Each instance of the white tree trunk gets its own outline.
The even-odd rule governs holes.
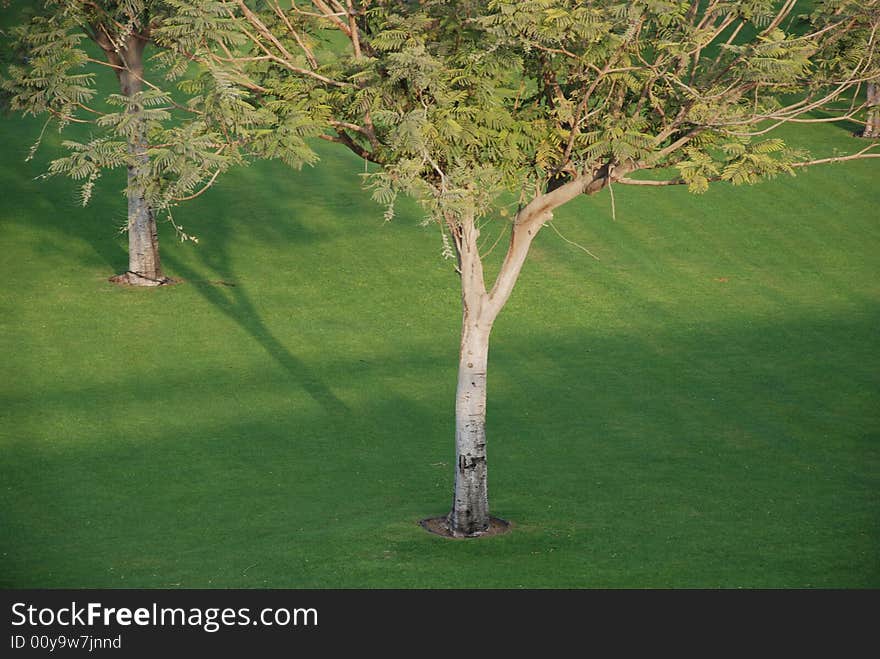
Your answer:
[[[473,320],[468,318],[466,312],[463,321],[456,400],[455,425],[456,450],[454,500],[448,523],[450,531],[456,536],[474,536],[486,531],[490,525],[488,497],[486,438],[485,424],[486,416],[486,383],[490,327],[479,327]]]
[[[509,297],[520,271],[531,243],[541,226],[538,219],[513,228],[508,253],[491,293],[487,293],[478,246],[479,232],[472,217],[464,217],[458,224],[451,222],[459,259],[462,293],[462,327],[456,400],[456,450],[454,495],[452,509],[447,518],[447,527],[451,534],[458,537],[478,536],[490,529],[488,494],[486,415],[488,357],[490,333],[495,320]],[[543,210],[538,217],[550,217]]]
[[[447,530],[456,537],[478,536],[489,530],[491,521],[488,502],[486,416],[487,369],[490,333],[495,320],[511,295],[533,241],[545,222],[551,221],[553,209],[581,194],[595,194],[610,181],[609,168],[605,167],[588,173],[536,198],[518,212],[513,224],[507,253],[491,291],[487,293],[478,246],[479,232],[472,217],[447,219],[447,225],[455,240],[461,277],[463,318],[456,401],[456,452],[454,497],[452,509],[446,519]],[[621,174],[631,172],[633,167],[620,167]]]

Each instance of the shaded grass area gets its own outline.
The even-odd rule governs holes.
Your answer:
[[[566,238],[590,248],[598,262],[545,229],[493,336],[489,387],[490,489],[494,513],[515,522],[512,534],[458,543],[426,534],[416,521],[445,512],[452,496],[453,406],[459,315],[457,281],[431,230],[418,227],[419,212],[405,205],[389,225],[359,186],[362,162],[325,150],[323,168],[295,174],[272,164],[255,165],[226,178],[211,192],[181,210],[179,219],[201,244],[179,244],[164,224],[161,251],[167,273],[186,283],[156,290],[120,289],[105,280],[125,267],[121,179],[107,178],[86,210],[67,181],[32,181],[46,163],[22,163],[40,124],[6,120],[0,126],[7,148],[0,169],[7,186],[0,214],[0,335],[4,354],[0,384],[0,586],[27,587],[879,587],[880,573],[877,328],[880,317],[876,165],[857,161],[747,188],[717,187],[697,198],[680,189],[616,189],[616,222],[606,193],[560,210],[554,223]],[[841,129],[822,127],[810,148],[822,155],[856,144]]]

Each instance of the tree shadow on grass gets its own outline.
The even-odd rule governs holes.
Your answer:
[[[111,172],[87,207],[83,207],[77,198],[78,190],[73,182],[56,177],[48,180],[35,179],[46,169],[47,163],[23,163],[22,142],[17,140],[10,148],[11,153],[0,164],[0,174],[7,183],[5,195],[2,222],[22,224],[30,228],[37,228],[45,234],[34,250],[41,256],[49,256],[56,252],[66,258],[77,254],[76,247],[78,242],[88,246],[93,256],[80,251],[78,255],[84,266],[105,268],[108,277],[125,269],[127,265],[125,237],[119,230],[126,225],[126,200],[119,192],[122,179]]]
[[[196,203],[187,207],[187,214],[206,238],[205,242],[188,251],[195,258],[179,258],[175,250],[165,250],[162,257],[168,274],[180,277],[207,301],[246,331],[327,413],[343,422],[350,414],[349,408],[305,362],[290,351],[269,328],[257,309],[246,282],[242,281],[233,267],[237,240],[245,239],[265,246],[288,246],[291,252],[298,246],[313,245],[332,238],[341,217],[370,203],[364,194],[351,158],[330,158],[321,170],[306,168],[300,172],[294,172],[276,162],[251,164],[238,170]],[[266,277],[290,277],[290,272],[256,268]],[[295,264],[290,268],[300,276],[300,281],[308,281],[308,276]],[[329,199],[325,191],[331,183],[336,186],[336,193]],[[309,212],[311,222],[302,222],[299,217]],[[330,220],[323,222],[316,215],[326,216]],[[169,226],[165,231],[166,236],[171,233]]]
[[[243,329],[258,344],[287,372],[294,382],[309,394],[333,418],[348,418],[350,409],[305,362],[291,352],[274,334],[261,317],[247,289],[247,285],[238,280],[231,264],[230,243],[231,238],[229,225],[215,216],[211,231],[211,249],[195,249],[199,264],[193,265],[170,254],[164,258],[170,270],[183,279],[183,285],[190,286],[206,301]]]

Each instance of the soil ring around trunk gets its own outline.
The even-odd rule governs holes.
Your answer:
[[[418,522],[420,526],[430,533],[451,539],[457,540],[501,535],[510,531],[512,527],[511,522],[497,517],[490,517],[490,522],[489,527],[485,532],[470,536],[454,536],[448,527],[446,516],[442,516],[423,519]]]
[[[166,277],[159,279],[149,278],[127,270],[125,273],[110,277],[108,281],[118,285],[140,287],[153,287],[175,285],[181,281]]]
[[[189,280],[181,278],[174,278],[166,277],[160,280],[147,278],[137,275],[133,276],[127,272],[122,274],[113,276],[107,279],[110,282],[121,286],[142,287],[153,287],[177,285],[190,282],[196,285],[202,285],[232,287],[237,287],[236,283],[224,280]]]

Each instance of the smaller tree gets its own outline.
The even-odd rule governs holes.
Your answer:
[[[172,211],[179,203],[198,197],[229,167],[243,162],[248,153],[268,157],[280,156],[293,166],[314,162],[316,156],[303,140],[318,129],[306,116],[286,108],[277,114],[269,108],[255,109],[225,73],[192,66],[184,50],[177,46],[173,29],[157,39],[158,30],[174,15],[175,6],[163,0],[45,0],[29,20],[11,30],[9,44],[13,54],[1,84],[10,108],[26,115],[49,115],[31,156],[51,123],[61,131],[72,124],[88,124],[91,133],[87,140],[66,139],[62,144],[68,153],[51,161],[48,174],[63,174],[81,182],[81,202],[87,204],[104,169],[125,167],[127,171],[127,197],[128,269],[111,280],[138,286],[156,286],[168,282],[161,267],[156,216],[165,213],[181,239],[193,239],[175,222]],[[117,89],[98,89],[98,69],[111,69],[117,81]],[[285,148],[267,152],[265,134],[276,130]],[[148,62],[152,63],[153,76],[147,75]]]

